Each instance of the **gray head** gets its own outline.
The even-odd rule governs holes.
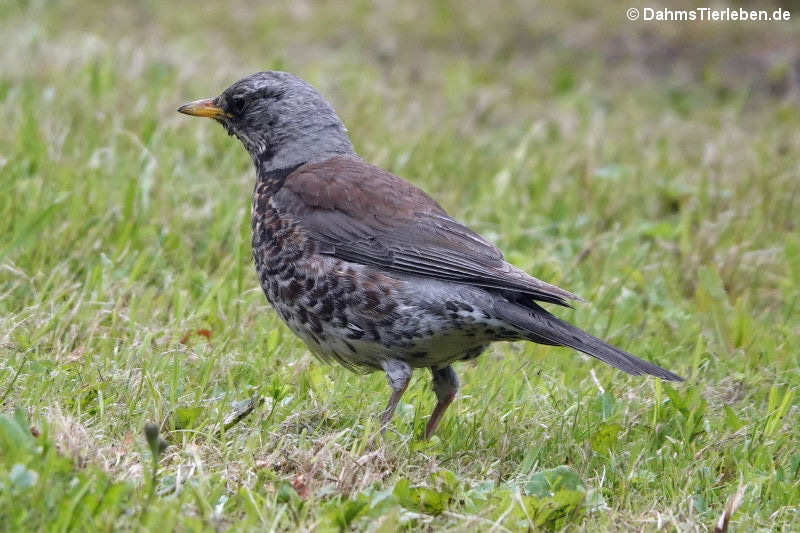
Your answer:
[[[289,73],[277,71],[267,71],[253,74],[236,82],[217,97],[194,101],[180,107],[178,111],[186,114],[212,118],[223,125],[228,133],[237,137],[249,152],[259,172],[266,172],[295,166],[302,163],[320,161],[336,155],[355,155],[344,126],[332,108],[310,84]]]

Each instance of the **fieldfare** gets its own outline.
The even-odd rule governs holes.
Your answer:
[[[265,296],[288,327],[322,360],[335,361],[356,372],[385,371],[392,393],[380,422],[385,430],[415,368],[427,367],[431,371],[437,403],[424,431],[426,439],[433,433],[460,386],[451,363],[476,358],[493,341],[527,340],[540,344],[571,347],[633,375],[648,374],[676,382],[681,377],[611,345],[554,316],[538,304],[544,303],[568,306],[568,301],[580,299],[570,292],[537,279],[504,261],[503,254],[491,243],[457,221],[423,191],[391,173],[367,163],[356,154],[344,126],[334,110],[310,84],[289,73],[272,71],[255,73],[233,84],[217,97],[189,102],[177,110],[185,114],[213,118],[244,145],[256,168],[256,182],[252,200],[252,253]]]

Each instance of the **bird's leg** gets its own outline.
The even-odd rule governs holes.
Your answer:
[[[395,359],[389,359],[381,364],[386,374],[389,385],[392,389],[392,393],[390,397],[389,402],[381,417],[381,434],[385,432],[386,427],[391,419],[398,403],[409,383],[412,373],[411,367],[405,362]]]
[[[424,438],[428,440],[435,430],[444,412],[453,400],[459,388],[459,381],[456,374],[450,365],[440,369],[431,368],[433,379],[433,389],[437,397],[437,404],[426,426]]]

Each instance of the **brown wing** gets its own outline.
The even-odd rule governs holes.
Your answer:
[[[575,295],[534,278],[504,261],[502,253],[488,241],[453,219],[432,199],[419,189],[392,174],[354,158],[335,157],[323,162],[304,165],[288,176],[283,187],[273,196],[273,203],[280,211],[292,217],[321,244],[321,253],[359,264],[378,266],[388,270],[462,283],[523,293],[536,300],[566,305],[566,299],[578,299]]]

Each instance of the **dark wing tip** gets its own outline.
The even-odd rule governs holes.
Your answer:
[[[661,379],[665,381],[678,382],[684,381],[684,378],[672,372],[650,362],[636,357],[625,351],[597,339],[601,344],[602,348],[607,348],[608,350],[600,349],[599,351],[595,345],[594,350],[588,351],[575,347],[575,348],[601,360],[629,374],[638,376],[647,375],[653,376]]]
[[[607,345],[618,353],[623,355],[626,359],[613,362],[606,361],[620,369],[633,375],[650,375],[661,379],[665,381],[678,382],[686,381],[684,378],[672,372],[647,361],[635,357],[630,354],[611,345]]]
[[[666,381],[677,382],[681,382],[685,381],[685,378],[664,369],[659,369],[662,371],[658,374],[651,374],[662,379]]]

